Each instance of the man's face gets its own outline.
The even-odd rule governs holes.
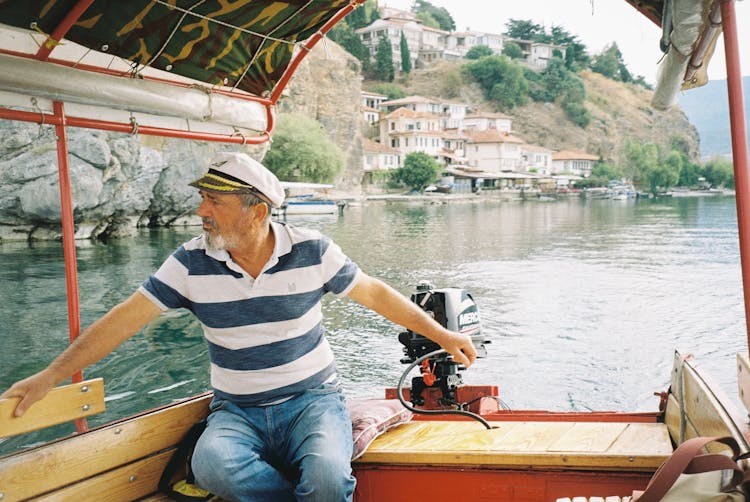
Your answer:
[[[202,201],[196,213],[202,218],[204,234],[210,248],[220,250],[229,250],[239,247],[243,238],[247,234],[248,224],[251,214],[248,208],[243,207],[240,197],[235,194],[221,194],[200,190]]]

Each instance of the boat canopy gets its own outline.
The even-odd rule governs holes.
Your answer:
[[[659,64],[656,86],[651,104],[657,109],[664,110],[676,104],[679,92],[704,85],[708,82],[708,66],[718,38],[722,31],[721,0],[625,0],[662,28],[660,47],[664,55]]]
[[[273,127],[273,108],[301,59],[330,28],[364,0],[239,0],[228,2],[217,0],[130,0],[122,3],[105,0],[28,0],[21,2],[0,2],[0,67],[14,70],[0,72],[0,100],[6,106],[30,112],[31,116],[16,113],[0,117],[46,122],[39,114],[53,114],[52,101],[64,102],[68,125],[179,136],[178,131],[206,134],[192,138],[255,144],[267,140]]]

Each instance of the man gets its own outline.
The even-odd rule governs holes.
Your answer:
[[[281,206],[285,194],[278,179],[262,165],[242,153],[221,153],[204,176],[193,183],[203,199],[197,213],[202,219],[204,233],[179,247],[133,295],[92,324],[44,370],[12,385],[1,397],[22,397],[14,413],[18,417],[52,388],[77,371],[99,360],[161,313],[171,308],[188,308],[202,323],[209,350],[214,397],[206,430],[197,443],[192,460],[197,484],[226,500],[261,501],[310,500],[328,502],[351,500],[355,482],[351,474],[351,423],[338,382],[332,352],[324,335],[320,298],[326,293],[345,295],[394,322],[433,339],[468,368],[477,356],[469,336],[446,330],[413,303],[381,281],[365,274],[329,239],[317,232],[270,221],[271,207]]]

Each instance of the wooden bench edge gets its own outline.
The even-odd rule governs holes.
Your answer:
[[[102,378],[95,378],[76,383],[60,386],[53,389],[42,399],[31,406],[22,417],[17,417],[13,415],[15,408],[22,398],[10,398],[0,399],[0,437],[9,437],[82,418],[104,412],[106,408],[104,396],[104,383]]]

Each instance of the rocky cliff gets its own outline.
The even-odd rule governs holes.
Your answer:
[[[188,223],[199,202],[197,191],[186,184],[205,172],[207,162],[216,151],[245,149],[252,157],[261,159],[266,147],[246,147],[68,128],[70,164],[77,238],[120,236],[132,233],[137,226]],[[0,150],[0,241],[60,238],[59,185],[57,171],[56,138],[52,127],[0,120],[0,136],[3,140]],[[359,190],[361,178],[360,90],[361,82],[358,62],[334,43],[321,41],[303,62],[277,108],[281,111],[307,113],[325,126],[333,140],[342,147],[347,157],[346,169],[337,182],[338,187],[355,192]]]

